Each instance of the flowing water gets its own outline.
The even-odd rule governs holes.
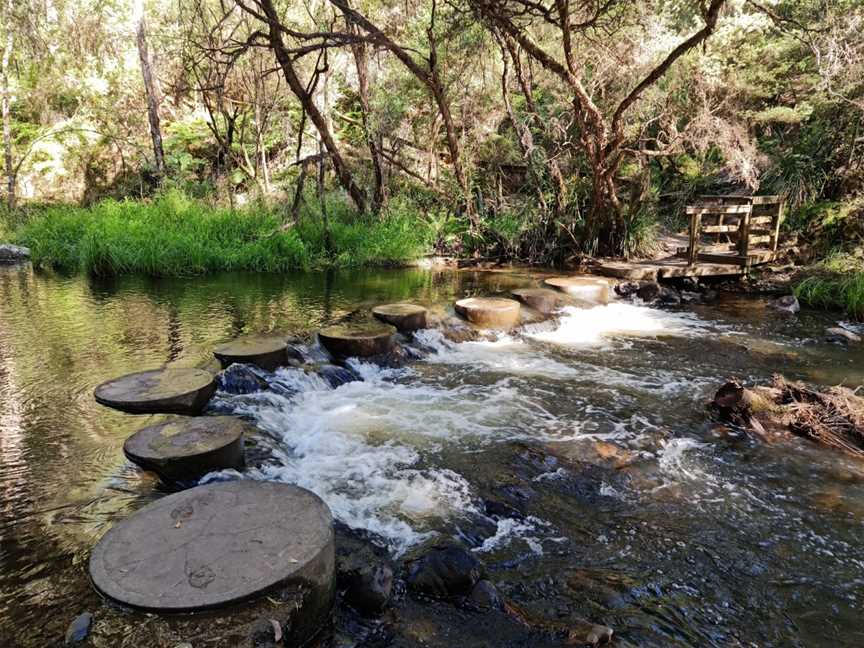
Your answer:
[[[864,349],[839,347],[821,340],[831,315],[778,313],[760,299],[726,295],[713,304],[664,311],[633,303],[565,309],[558,319],[476,341],[453,343],[431,328],[409,342],[418,359],[397,370],[352,361],[350,365],[364,379],[333,388],[317,375],[286,368],[269,377],[274,390],[241,396],[219,393],[210,409],[241,414],[259,427],[258,458],[243,475],[217,474],[204,479],[271,479],[300,484],[322,496],[343,526],[380,547],[397,563],[438,539],[458,539],[482,558],[501,593],[547,634],[507,634],[485,639],[471,621],[432,606],[394,632],[393,645],[539,645],[579,618],[614,626],[619,646],[864,646],[864,464],[800,440],[764,445],[709,421],[704,405],[724,378],[768,379],[774,372],[824,385],[864,383]],[[539,281],[531,274],[409,270],[268,276],[235,274],[184,280],[120,279],[109,281],[39,274],[24,266],[0,271],[0,646],[52,646],[75,615],[89,609],[108,626],[114,612],[92,592],[85,572],[90,549],[111,524],[165,493],[163,486],[124,460],[121,443],[134,431],[158,418],[125,415],[96,405],[91,395],[96,384],[116,375],[158,366],[214,366],[210,352],[217,343],[245,333],[278,332],[306,337],[318,327],[390,301],[411,300],[442,310],[457,296],[498,294]],[[443,644],[403,630],[453,623]],[[310,340],[303,350],[312,360],[326,357]]]

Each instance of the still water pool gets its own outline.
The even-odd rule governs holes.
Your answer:
[[[266,453],[242,477],[281,480],[310,488],[328,503],[339,521],[400,561],[435,539],[459,539],[483,559],[498,589],[546,634],[499,630],[494,640],[479,632],[467,613],[454,619],[431,607],[425,619],[412,608],[390,634],[391,645],[547,645],[558,629],[582,617],[613,626],[620,646],[864,646],[864,464],[799,440],[762,446],[709,421],[703,406],[725,378],[766,379],[776,372],[818,384],[864,385],[864,350],[827,344],[821,334],[837,317],[807,312],[794,316],[771,310],[761,299],[728,295],[711,304],[665,311],[623,301],[593,308],[566,308],[555,322],[531,325],[516,333],[456,344],[427,329],[410,343],[421,358],[398,370],[352,362],[362,380],[331,388],[322,379],[288,369],[277,374],[283,393],[217,397],[211,407],[239,413],[257,424]],[[0,646],[53,646],[74,616],[87,609],[107,626],[120,614],[93,594],[85,574],[89,550],[111,524],[166,493],[154,478],[126,462],[121,450],[126,436],[159,418],[130,416],[101,407],[91,397],[96,384],[120,374],[162,366],[211,368],[213,346],[241,334],[275,332],[300,336],[310,357],[324,357],[310,336],[320,326],[363,313],[378,303],[411,300],[444,311],[456,296],[504,294],[512,288],[536,285],[540,276],[527,272],[384,270],[268,276],[235,274],[189,279],[122,278],[108,281],[37,273],[28,267],[0,268]],[[519,515],[488,517],[488,502],[501,504]]]

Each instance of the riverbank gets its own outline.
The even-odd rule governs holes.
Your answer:
[[[328,203],[326,215],[303,208],[295,222],[275,207],[220,208],[171,192],[153,201],[104,201],[87,208],[68,205],[52,206],[30,212],[6,236],[30,249],[34,266],[101,276],[136,274],[151,276],[190,276],[226,271],[280,272],[328,267],[386,266],[401,265],[425,255],[431,248],[430,229],[398,201],[378,217],[359,218],[337,202]]]

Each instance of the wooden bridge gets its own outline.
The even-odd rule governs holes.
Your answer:
[[[730,195],[726,196],[701,196],[695,204],[685,208],[690,219],[688,247],[680,247],[675,255],[656,260],[633,262],[605,262],[596,269],[600,274],[633,280],[696,276],[732,276],[746,274],[751,267],[773,261],[776,255],[783,210],[783,202],[780,196],[754,196]]]

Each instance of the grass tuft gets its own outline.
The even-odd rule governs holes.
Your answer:
[[[847,254],[834,254],[825,259],[817,268],[818,273],[806,278],[795,287],[794,293],[802,303],[818,308],[831,309],[844,309],[850,316],[864,321],[864,261]]]

